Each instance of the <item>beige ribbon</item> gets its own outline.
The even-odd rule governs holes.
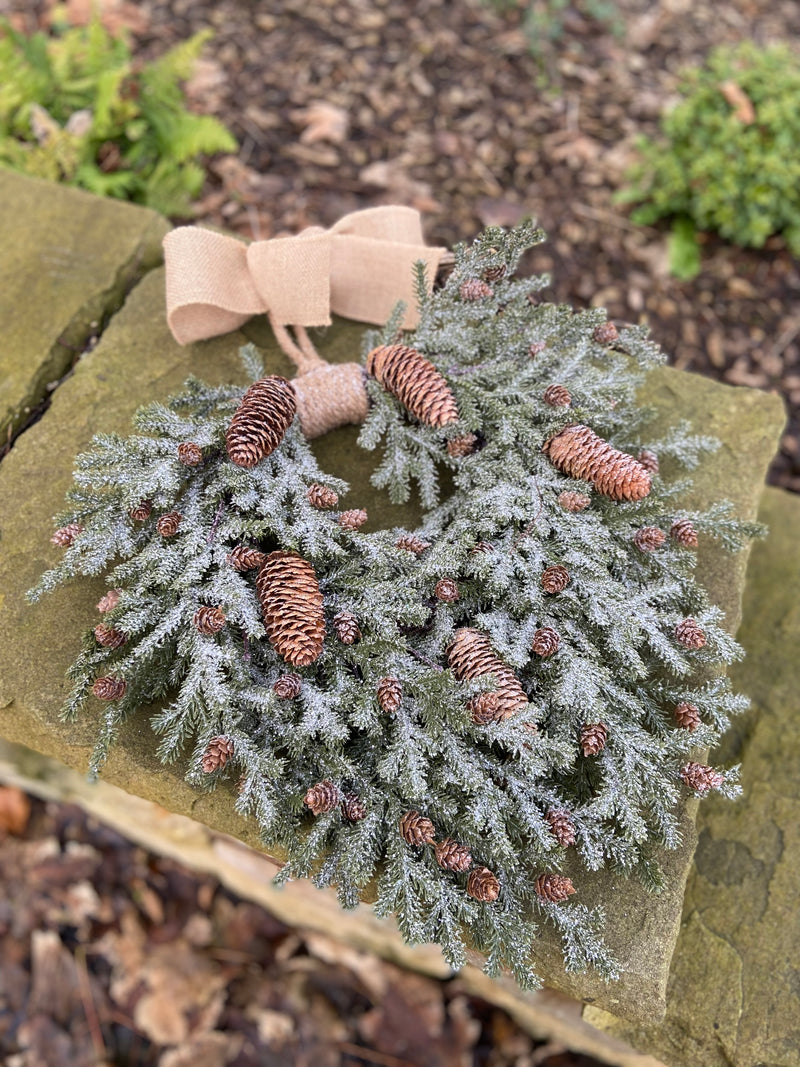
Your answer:
[[[165,237],[167,320],[177,342],[185,344],[235,330],[254,314],[267,313],[273,326],[322,326],[331,323],[331,312],[359,321],[383,325],[400,299],[407,303],[403,327],[413,327],[417,321],[413,266],[418,259],[425,262],[429,289],[447,249],[425,246],[419,213],[408,207],[385,205],[348,214],[327,231],[313,226],[295,237],[278,238],[246,244],[237,239],[195,226],[177,227]]]

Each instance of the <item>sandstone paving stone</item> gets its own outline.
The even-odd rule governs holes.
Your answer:
[[[98,347],[81,360],[74,374],[55,392],[51,408],[40,422],[26,431],[0,466],[0,510],[1,522],[0,589],[6,601],[0,607],[0,734],[84,770],[98,721],[90,714],[68,726],[59,723],[59,709],[66,693],[65,670],[77,652],[81,633],[96,621],[94,606],[105,588],[101,580],[83,581],[64,587],[32,608],[23,595],[55,557],[48,540],[70,478],[72,457],[97,430],[126,432],[135,407],[177,390],[190,372],[214,382],[244,380],[236,351],[244,336],[235,334],[184,348],[177,346],[165,328],[162,271],[153,271],[138,285],[105,332]],[[606,912],[605,937],[627,972],[620,981],[607,985],[593,975],[564,975],[558,945],[544,936],[534,949],[547,984],[636,1020],[653,1019],[663,1013],[667,971],[679,923],[684,884],[694,846],[693,823],[696,802],[690,799],[684,808],[684,844],[664,857],[667,890],[656,898],[637,884],[603,874],[573,873],[585,904],[603,902]],[[667,423],[684,416],[725,443],[697,478],[696,496],[702,500],[730,496],[742,516],[754,517],[765,471],[776,446],[784,418],[779,399],[750,390],[737,390],[668,369],[653,374],[646,393]],[[199,795],[184,782],[177,766],[161,766],[146,712],[128,721],[103,773],[107,781],[259,847],[256,826],[235,813],[229,788]],[[413,521],[414,508],[391,508],[368,483],[375,458],[356,449],[357,428],[347,426],[314,443],[323,466],[352,482],[346,505],[367,507],[374,525],[390,526]],[[699,564],[713,598],[726,609],[730,626],[736,626],[746,552],[730,561],[709,544],[702,545]],[[357,358],[362,329],[341,321],[313,338],[324,356],[334,362]],[[267,372],[292,373],[271,338],[265,352]],[[266,342],[263,324],[255,321],[246,326],[247,335]]]
[[[699,807],[697,852],[687,886],[682,924],[669,981],[666,1019],[657,1027],[633,1026],[595,1008],[584,1011],[589,1022],[676,1067],[798,1067],[800,1063],[800,732],[798,728],[798,692],[800,688],[800,497],[767,488],[758,517],[770,527],[769,540],[754,546],[748,571],[743,622],[739,635],[748,657],[732,671],[737,686],[752,697],[753,708],[725,740],[721,758],[742,761],[743,798],[733,805],[714,797]]]
[[[0,318],[3,340],[0,356],[0,444],[12,436],[47,395],[49,385],[56,383],[74,362],[90,337],[102,327],[108,315],[119,307],[128,289],[145,273],[162,261],[161,241],[170,224],[153,210],[110,199],[103,199],[75,189],[0,169]]]

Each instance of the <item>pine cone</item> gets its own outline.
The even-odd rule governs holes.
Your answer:
[[[94,628],[95,637],[99,645],[113,650],[124,644],[127,640],[127,636],[124,632],[101,623]]]
[[[595,328],[592,335],[594,341],[600,344],[609,344],[617,340],[619,336],[617,329],[612,322],[607,322]]]
[[[494,652],[489,637],[483,632],[470,628],[462,628],[457,630],[447,652],[449,665],[458,680],[473,680],[491,673],[497,678],[496,688],[499,704],[499,719],[507,719],[529,702],[514,672]]]
[[[566,900],[576,892],[572,881],[567,877],[554,873],[544,873],[537,878],[535,884],[535,890],[540,899],[553,903],[560,903]]]
[[[686,618],[676,625],[674,633],[675,637],[679,644],[690,650],[698,650],[703,648],[706,644],[706,636],[704,632],[693,618]]]
[[[309,788],[305,794],[303,802],[315,816],[333,811],[340,802],[341,796],[339,789],[328,779],[326,779]]]
[[[322,594],[312,565],[294,552],[276,551],[268,555],[258,574],[256,586],[269,641],[281,657],[293,666],[305,666],[315,661],[322,652],[325,629]]]
[[[367,357],[367,372],[381,384],[383,388],[398,399],[411,415],[427,425],[439,428],[457,420],[459,416],[455,398],[447,382],[430,361],[414,349],[404,345],[393,345],[374,348]]]
[[[489,723],[503,721],[506,716],[503,711],[498,693],[493,691],[480,693],[468,700],[467,707],[471,714],[471,721],[477,725],[485,725]]]
[[[120,589],[112,589],[102,597],[96,606],[99,613],[107,613],[115,609],[118,604],[121,593]]]
[[[435,840],[435,830],[432,822],[417,811],[413,810],[403,814],[399,824],[402,837],[409,845],[418,846],[426,844],[433,844]]]
[[[670,528],[670,536],[683,547],[694,548],[698,547],[698,534],[691,520],[685,518],[674,521]]]
[[[193,618],[193,625],[200,634],[207,636],[212,636],[220,632],[225,625],[226,617],[222,610],[216,606],[201,606],[196,611]]]
[[[689,761],[680,772],[680,776],[684,783],[697,794],[703,796],[713,789],[717,789],[724,784],[725,778],[723,774],[709,766]]]
[[[97,698],[110,701],[119,699],[125,694],[127,686],[125,680],[108,676],[97,678],[93,684],[91,691]]]
[[[236,545],[227,558],[228,562],[233,568],[239,572],[245,572],[254,569],[260,568],[264,563],[266,559],[266,555],[257,549],[242,545]]]
[[[377,697],[379,705],[383,711],[390,714],[396,713],[400,706],[402,698],[402,684],[398,679],[391,677],[384,677],[378,682],[377,689]]]
[[[451,439],[447,442],[447,453],[453,458],[462,458],[475,452],[478,442],[478,437],[472,433],[468,433]]]
[[[492,288],[485,282],[481,279],[474,278],[465,280],[459,287],[459,294],[464,301],[475,301],[491,297],[494,294]]]
[[[543,395],[544,402],[551,406],[558,407],[563,407],[570,406],[572,399],[570,393],[563,385],[557,384],[553,384],[547,387]]]
[[[588,757],[597,754],[605,748],[607,739],[607,727],[602,723],[586,724],[581,728],[580,735],[580,742],[584,756]]]
[[[644,552],[654,552],[663,545],[666,539],[665,533],[657,527],[651,526],[647,526],[641,528],[636,531],[633,537],[633,541],[637,548]]]
[[[496,266],[486,268],[483,272],[483,277],[485,281],[490,282],[497,281],[503,278],[506,273],[506,267],[503,263]]]
[[[295,674],[289,674],[279,677],[273,685],[273,691],[279,699],[290,700],[296,699],[301,692],[302,682],[301,678]]]
[[[333,623],[334,628],[339,639],[344,645],[351,645],[361,639],[362,635],[355,615],[347,611],[341,611],[334,616]]]
[[[191,467],[197,466],[201,464],[203,460],[203,450],[199,445],[189,442],[183,442],[178,447],[178,459],[184,465]]]
[[[589,427],[577,424],[568,427],[545,443],[543,450],[555,467],[570,476],[590,482],[598,492],[618,501],[637,501],[647,496],[651,488],[650,474],[631,456],[616,449],[597,435]]]
[[[529,346],[528,353],[529,358],[533,359],[544,351],[547,346],[545,342],[541,341],[531,342]]]
[[[553,835],[561,846],[565,848],[569,847],[575,843],[575,826],[567,811],[552,809],[547,812],[546,817]]]
[[[212,773],[219,769],[224,768],[228,760],[234,754],[234,744],[232,740],[222,734],[211,739],[206,748],[201,761],[202,770],[207,774]]]
[[[569,573],[564,566],[555,564],[546,568],[541,577],[541,583],[545,592],[549,594],[557,594],[563,591],[569,583],[570,579]]]
[[[278,447],[294,419],[297,408],[295,393],[290,383],[282,377],[272,376],[256,381],[246,392],[226,432],[226,446],[229,457],[234,464],[249,469],[268,456]]]
[[[478,541],[473,547],[471,551],[473,553],[490,553],[494,551],[494,547],[491,543],[484,541]]]
[[[170,537],[175,535],[182,521],[182,517],[180,513],[174,511],[168,513],[162,514],[157,521],[156,526],[157,532],[163,537]]]
[[[153,506],[151,500],[142,500],[134,507],[130,509],[128,513],[130,518],[134,521],[141,522],[146,521],[151,515]]]
[[[355,822],[363,820],[367,814],[367,809],[365,803],[355,794],[349,793],[344,795],[341,804],[342,814],[349,822]]]
[[[533,637],[531,648],[534,653],[542,657],[548,657],[553,655],[558,649],[560,641],[558,633],[550,627],[543,627],[536,630]]]
[[[485,867],[477,867],[470,873],[467,884],[467,891],[470,896],[481,902],[491,903],[498,898],[500,891],[500,883],[492,871]]]
[[[577,513],[586,509],[590,504],[590,497],[584,494],[573,491],[562,491],[558,497],[558,502],[563,509],[569,512]]]
[[[71,546],[78,535],[83,532],[84,528],[81,524],[76,523],[72,523],[56,530],[50,539],[50,543],[62,547],[67,547]]]
[[[348,531],[355,532],[367,521],[367,512],[363,509],[352,509],[342,513],[339,517],[338,522],[339,526]]]
[[[472,857],[468,847],[460,844],[449,837],[435,844],[435,857],[438,864],[444,869],[460,873],[467,871],[472,865]]]
[[[674,708],[674,716],[679,726],[690,731],[694,731],[700,724],[700,716],[698,708],[694,705],[688,702],[681,702]]]
[[[306,492],[307,501],[315,508],[321,510],[334,508],[338,503],[338,494],[333,490],[318,483],[314,483],[309,486]]]
[[[412,534],[406,534],[399,536],[395,543],[395,547],[418,555],[430,547],[430,543],[423,540]]]
[[[442,578],[435,584],[434,593],[437,599],[443,602],[448,603],[456,602],[459,598],[459,591],[457,583],[451,579],[447,578]]]
[[[658,457],[655,453],[647,449],[642,449],[636,457],[641,466],[651,474],[658,474],[660,469]]]

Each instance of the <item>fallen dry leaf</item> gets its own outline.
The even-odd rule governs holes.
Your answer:
[[[311,104],[305,108],[294,110],[290,116],[293,122],[305,128],[299,138],[303,144],[312,145],[322,140],[336,145],[341,144],[346,140],[349,127],[349,117],[345,110],[335,105],[320,101]]]
[[[749,125],[756,121],[756,113],[751,100],[736,82],[730,80],[720,84],[719,88],[728,104],[734,109],[734,117],[744,125]]]
[[[21,835],[25,830],[28,824],[31,808],[30,800],[20,789],[10,786],[2,786],[0,790],[0,832],[5,831],[15,835]]]

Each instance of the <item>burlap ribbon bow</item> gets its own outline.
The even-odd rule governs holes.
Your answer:
[[[420,259],[426,263],[428,282],[432,284],[446,249],[424,245],[419,212],[407,207],[385,205],[348,214],[327,231],[313,226],[295,237],[257,241],[247,245],[237,239],[194,226],[178,227],[164,238],[166,273],[167,319],[176,341],[184,344],[235,330],[253,315],[267,312],[273,327],[329,325],[331,312],[354,320],[376,324],[384,323],[399,299],[407,303],[403,326],[412,327],[417,321],[413,283],[413,264]]]

